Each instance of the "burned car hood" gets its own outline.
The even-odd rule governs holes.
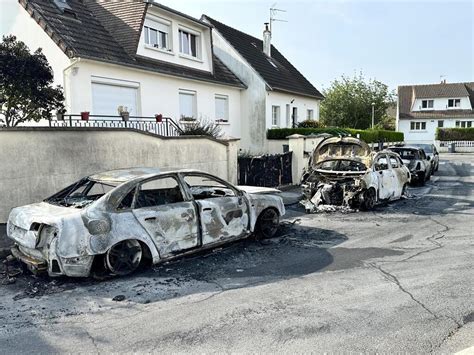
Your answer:
[[[317,169],[319,164],[328,160],[335,160],[339,159],[344,160],[352,160],[363,163],[367,167],[371,165],[372,156],[370,147],[360,139],[352,137],[328,137],[320,142],[314,149],[312,153],[311,165],[313,169]]]
[[[238,185],[240,186],[235,186],[240,190],[246,192],[250,194],[277,194],[281,193],[281,191],[275,188],[263,187],[256,186]]]
[[[74,214],[80,214],[82,211],[74,208],[53,205],[45,202],[37,203],[19,207],[12,209],[9,218],[9,223],[13,223],[16,226],[28,230],[33,222],[47,224],[51,225],[56,223],[61,217]]]

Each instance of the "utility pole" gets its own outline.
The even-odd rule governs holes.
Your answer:
[[[372,125],[371,127],[373,130],[374,126],[374,120],[375,108],[375,104],[376,103],[372,102]]]

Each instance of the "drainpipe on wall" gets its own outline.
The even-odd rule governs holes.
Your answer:
[[[70,73],[75,66],[80,62],[80,58],[76,58],[71,61],[71,64],[64,69],[63,70],[63,87],[65,99],[65,104],[66,110],[68,113],[72,113],[72,101],[73,97],[72,92],[72,87],[70,77],[69,78]],[[77,74],[77,70],[76,68],[76,72]]]
[[[269,23],[265,23],[265,29],[263,32],[263,52],[269,57],[271,57],[271,32],[269,29]]]

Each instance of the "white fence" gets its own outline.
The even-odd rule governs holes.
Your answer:
[[[435,141],[435,144],[439,152],[448,152],[449,147],[453,144],[454,144],[455,152],[462,153],[469,153],[474,152],[474,141]]]

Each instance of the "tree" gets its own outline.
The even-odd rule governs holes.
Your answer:
[[[394,103],[394,94],[388,90],[388,86],[377,80],[372,80],[366,81],[361,73],[351,78],[344,76],[339,80],[334,80],[331,84],[330,88],[324,91],[325,99],[322,101],[320,114],[321,120],[325,125],[361,129],[366,129],[371,127],[372,107],[373,102],[375,113],[374,118],[375,124],[382,121],[386,114],[387,108]]]
[[[63,103],[64,97],[61,87],[52,88],[53,78],[53,72],[40,48],[32,54],[26,45],[22,42],[17,40],[15,36],[3,36],[3,40],[0,44],[0,122],[5,124],[8,127],[14,127],[21,123],[29,121],[37,121],[51,118],[51,112],[55,109],[62,111],[64,107]]]

